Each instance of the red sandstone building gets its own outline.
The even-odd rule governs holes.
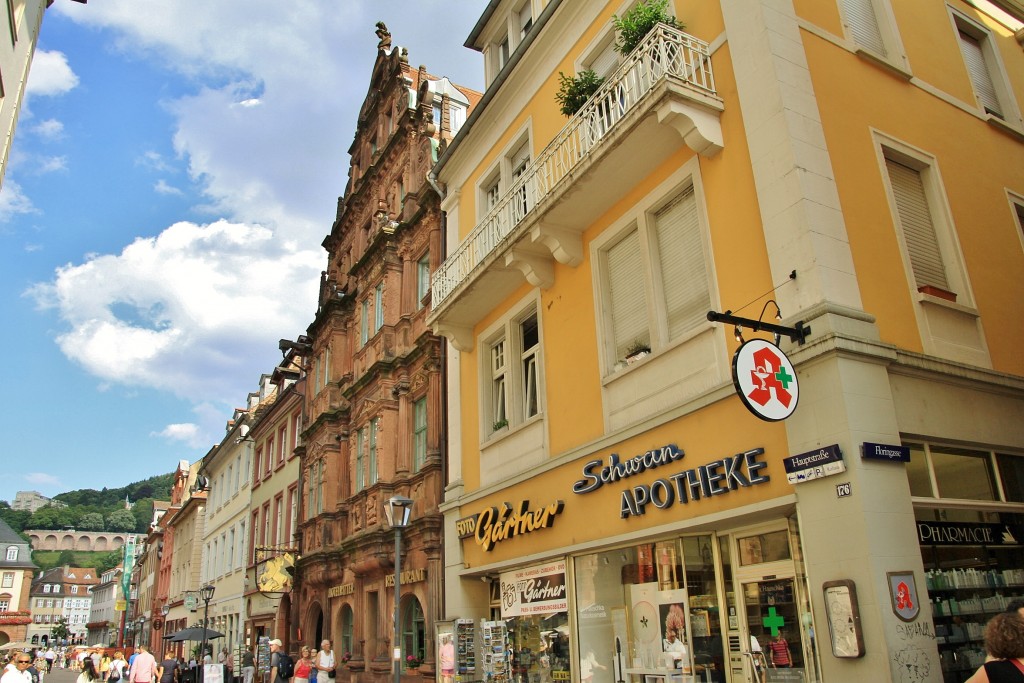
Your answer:
[[[352,657],[339,670],[338,681],[383,681],[390,678],[394,628],[394,532],[385,521],[384,504],[396,494],[415,500],[410,527],[403,533],[400,623],[402,661],[409,655],[426,660],[421,671],[428,675],[433,669],[433,622],[441,617],[443,564],[441,503],[444,489],[442,343],[424,324],[429,307],[429,274],[443,258],[440,200],[426,175],[480,95],[410,66],[407,50],[393,44],[384,24],[378,24],[379,50],[350,151],[351,161],[348,185],[338,207],[337,218],[323,244],[328,254],[316,317],[302,343],[311,345],[305,395],[306,426],[300,448],[302,493],[299,530],[300,556],[293,593],[294,635],[304,643],[317,644],[322,637],[333,639],[337,658]]]

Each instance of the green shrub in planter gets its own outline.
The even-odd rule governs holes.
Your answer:
[[[604,78],[597,75],[593,70],[587,69],[574,76],[566,76],[563,72],[559,72],[559,90],[556,94],[556,100],[560,105],[560,111],[567,117],[573,116],[602,85]]]
[[[614,49],[623,56],[628,55],[647,35],[657,23],[664,23],[681,30],[685,28],[675,17],[669,14],[668,10],[669,0],[641,0],[637,5],[621,16],[613,15],[613,25],[618,35]]]

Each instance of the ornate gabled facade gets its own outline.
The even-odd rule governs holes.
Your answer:
[[[401,603],[402,653],[427,658],[426,669],[431,667],[432,622],[440,616],[442,577],[442,516],[439,509],[444,485],[442,344],[426,327],[429,274],[441,261],[442,222],[438,197],[426,176],[479,95],[410,66],[406,49],[393,45],[385,25],[378,24],[378,51],[352,145],[349,180],[334,223],[323,244],[328,253],[316,318],[307,330],[310,349],[305,402],[307,418],[302,455],[303,499],[297,586],[297,619],[306,643],[317,644],[322,635],[335,641],[335,652],[352,655],[338,679],[369,681],[390,677],[393,633],[394,532],[385,524],[384,505],[394,494],[415,500],[411,526],[405,533],[403,568],[409,569]]]

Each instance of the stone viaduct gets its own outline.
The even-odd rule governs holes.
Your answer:
[[[121,548],[129,537],[142,538],[141,534],[118,532],[99,532],[64,530],[24,530],[30,539],[32,549],[38,551],[60,551],[64,550],[85,551],[109,551]]]

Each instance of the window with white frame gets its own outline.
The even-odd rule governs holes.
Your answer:
[[[413,441],[412,445],[413,461],[413,471],[419,471],[425,463],[427,446],[427,400],[424,396],[413,403],[413,428],[412,433]]]
[[[378,283],[374,291],[374,324],[373,331],[375,335],[383,326],[384,322],[383,289],[383,283]]]
[[[511,171],[510,188],[515,188],[515,197],[511,204],[511,220],[514,225],[523,219],[531,206],[527,184],[516,187],[520,180],[525,176],[531,160],[529,142],[525,141],[510,155],[510,167]]]
[[[423,301],[425,297],[430,290],[430,276],[429,253],[425,253],[417,262],[417,276],[416,299],[416,305],[417,309],[423,308]]]
[[[485,431],[488,435],[505,427],[519,425],[542,412],[539,382],[541,377],[540,330],[536,308],[532,306],[525,311],[501,325],[499,330],[490,336],[485,343],[488,371],[485,376],[486,382]]]
[[[955,264],[952,227],[941,208],[941,188],[934,165],[931,160],[906,148],[899,149],[883,145],[882,149],[892,202],[910,271],[911,282],[915,290],[952,300],[965,294]]]
[[[529,33],[532,28],[534,23],[533,12],[530,0],[527,0],[519,9],[516,13],[516,17],[519,40],[518,42],[522,42]]]
[[[371,486],[377,482],[378,476],[378,466],[377,449],[380,421],[380,417],[375,417],[370,422],[368,439],[369,443],[368,448],[368,485]]]
[[[7,588],[13,587],[14,581],[14,572],[3,572],[2,579],[2,584],[0,584],[0,587]]]
[[[1011,202],[1018,229],[1018,235],[1021,239],[1023,247],[1024,245],[1024,197],[1011,197]]]
[[[482,205],[481,218],[495,208],[498,204],[501,194],[501,188],[500,171],[496,171],[483,185],[482,196]]]
[[[984,112],[1005,120],[1011,108],[1012,92],[1007,84],[998,54],[988,29],[958,12],[950,10],[953,20],[960,48],[978,104]]]
[[[856,46],[890,63],[906,68],[902,46],[897,32],[895,18],[888,0],[840,0],[839,5],[847,35]]]
[[[0,599],[0,613],[4,613],[9,611],[10,602],[9,599]]]
[[[655,352],[691,334],[706,325],[706,312],[711,309],[710,270],[705,231],[700,222],[695,185],[689,181],[660,203],[641,213],[598,251],[598,260],[605,314],[607,364],[610,368],[640,347]]]
[[[366,486],[366,482],[365,461],[366,457],[365,453],[366,449],[366,429],[365,427],[357,431],[356,447],[355,478],[355,492],[363,490]]]
[[[369,338],[370,299],[367,296],[361,303],[360,328],[360,344],[365,345]]]
[[[6,561],[16,561],[18,558],[18,546],[9,546],[6,551]]]
[[[466,108],[460,105],[451,104],[449,108],[450,122],[450,129],[453,134],[458,132],[464,124],[466,119]]]

